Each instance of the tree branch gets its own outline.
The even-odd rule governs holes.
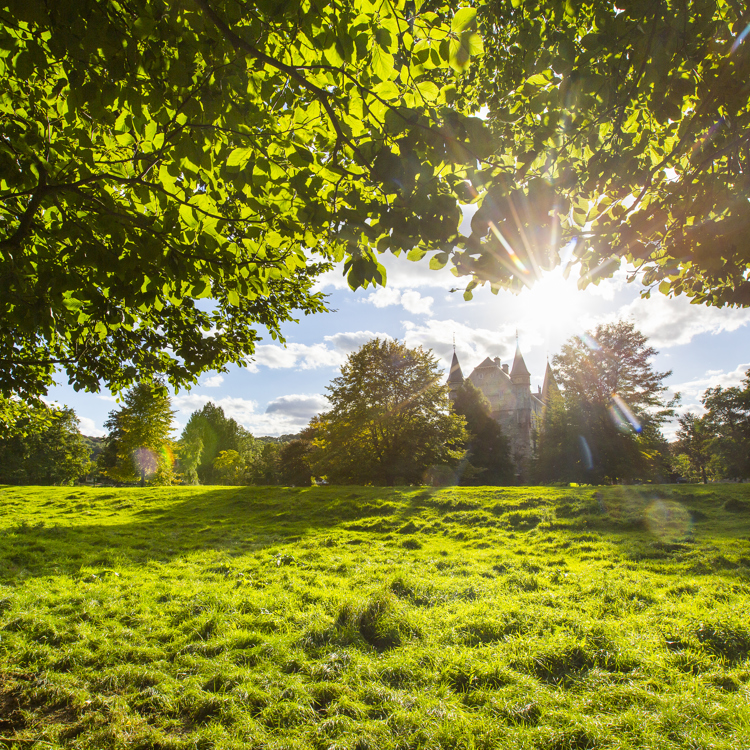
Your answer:
[[[33,220],[45,194],[50,190],[47,186],[47,173],[41,165],[37,164],[39,172],[39,181],[25,210],[20,219],[19,224],[14,233],[9,237],[0,242],[0,248],[15,248],[19,247],[30,231]]]

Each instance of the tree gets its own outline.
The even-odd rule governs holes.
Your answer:
[[[241,455],[235,450],[221,451],[214,461],[213,466],[215,473],[221,483],[231,485],[244,484],[243,477],[245,468],[245,464]]]
[[[712,449],[719,460],[721,474],[725,477],[735,479],[750,479],[750,370],[748,370],[740,386],[725,388],[720,387],[710,388],[705,392],[701,400],[707,411],[702,419],[714,437],[711,444]]]
[[[678,457],[684,456],[687,462],[685,468],[687,472],[687,478],[702,481],[705,485],[708,480],[708,470],[713,456],[712,445],[715,436],[707,420],[691,412],[687,412],[678,418],[679,428],[677,432],[677,443],[674,450]]]
[[[111,411],[105,425],[108,431],[107,445],[100,455],[99,462],[101,472],[114,481],[129,483],[139,481],[144,485],[147,478],[151,484],[168,485],[174,481],[172,444],[173,420],[174,413],[169,396],[163,385],[157,382],[141,382],[127,391],[122,399],[123,404],[119,409]]]
[[[457,89],[437,72],[462,71],[481,50],[473,9],[435,2],[430,10],[402,0],[386,3],[351,0],[335,3],[260,2],[241,6],[229,0],[135,0],[125,3],[108,0],[0,0],[3,87],[0,106],[0,393],[43,394],[60,366],[75,387],[97,391],[103,383],[116,391],[161,372],[173,386],[193,383],[201,372],[247,362],[263,325],[280,340],[282,324],[298,313],[325,311],[324,296],[311,290],[317,274],[343,259],[352,287],[386,281],[376,252],[448,251],[462,221],[456,195],[465,193],[465,172],[489,146],[483,122],[447,108]]]
[[[475,0],[486,48],[482,65],[472,66],[459,87],[458,102],[471,101],[475,111],[484,106],[497,150],[492,166],[471,177],[480,208],[472,219],[472,235],[451,256],[460,273],[475,275],[471,285],[485,281],[519,290],[560,261],[559,251],[571,240],[577,241],[569,266],[580,265],[581,285],[598,282],[625,262],[633,264],[649,291],[655,285],[665,294],[687,294],[696,301],[714,305],[750,305],[749,261],[750,204],[736,197],[748,194],[750,102],[745,81],[750,80],[750,46],[747,4],[733,0],[630,2],[616,3],[592,0],[566,4],[555,0]]]
[[[12,433],[6,433],[0,440],[0,483],[13,484],[67,485],[86,475],[90,469],[90,451],[78,428],[79,421],[72,409],[65,407],[61,409],[47,407],[43,405],[17,403],[16,408],[17,425],[20,429]],[[25,417],[19,414],[23,410]]]
[[[582,423],[582,414],[577,402],[571,399],[566,402],[557,391],[545,405],[537,437],[536,451],[532,459],[531,475],[534,482],[540,484],[582,482],[590,481],[593,462],[590,448],[584,436],[585,430]]]
[[[457,389],[453,407],[454,411],[465,418],[468,437],[466,445],[468,464],[460,478],[460,484],[480,485],[504,485],[511,484],[515,478],[515,470],[511,460],[508,441],[504,435],[500,426],[492,417],[490,403],[481,391],[468,379]]]
[[[434,356],[420,347],[412,349],[397,341],[373,339],[349,356],[338,377],[327,388],[332,409],[318,418],[315,443],[319,448],[315,462],[315,476],[325,476],[332,483],[420,484],[431,466],[455,466],[463,454],[462,446],[466,440],[463,418],[450,410],[447,395],[447,387],[441,384],[441,374]]]
[[[673,415],[673,407],[677,400],[665,401],[663,382],[672,372],[655,372],[649,359],[658,354],[631,322],[620,321],[615,323],[598,325],[594,331],[570,339],[553,359],[556,374],[564,390],[565,407],[568,411],[567,429],[579,430],[578,436],[589,481],[626,481],[665,474],[666,442],[660,430],[662,424]]]
[[[280,469],[279,465],[281,449],[281,445],[276,442],[264,442],[258,453],[254,456],[254,460],[248,467],[248,478],[251,483],[257,485],[276,485],[280,483]]]
[[[178,447],[180,459],[180,467],[185,482],[191,484],[209,484],[225,482],[223,476],[215,470],[215,461],[221,452],[230,451],[238,453],[243,463],[250,463],[259,449],[252,435],[232,418],[227,418],[222,407],[208,401],[201,409],[192,413],[181,435]]]
[[[281,483],[285,485],[298,486],[308,486],[312,485],[314,457],[315,450],[314,441],[317,434],[317,420],[313,419],[308,427],[303,430],[298,436],[282,444],[279,453],[279,473]]]

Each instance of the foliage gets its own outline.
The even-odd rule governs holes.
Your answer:
[[[200,409],[192,413],[182,433],[178,444],[180,467],[184,481],[189,484],[211,484],[224,483],[225,478],[215,466],[215,461],[222,451],[232,451],[238,453],[243,464],[250,464],[260,449],[252,435],[232,418],[227,418],[222,408],[209,401]]]
[[[581,412],[576,401],[565,402],[560,394],[556,393],[549,403],[545,405],[538,429],[535,454],[532,459],[531,474],[533,482],[542,484],[557,483],[586,482],[588,473],[593,469],[593,462],[588,442],[585,438]]]
[[[546,417],[541,430],[539,471],[550,480],[555,466],[566,466],[566,476],[580,472],[575,481],[627,481],[665,476],[667,445],[659,427],[672,415],[676,399],[665,402],[663,380],[672,373],[655,371],[649,361],[657,352],[631,322],[621,321],[615,323],[598,325],[594,331],[570,339],[553,359],[556,376],[563,388],[566,414],[556,408]]]
[[[225,450],[220,452],[214,461],[213,467],[220,484],[233,485],[244,484],[243,477],[245,468],[245,464],[241,455],[235,450]]]
[[[253,462],[249,465],[247,474],[248,480],[251,484],[260,485],[277,485],[281,482],[280,475],[280,462],[281,444],[274,442],[265,442],[255,456]]]
[[[440,384],[441,374],[434,356],[420,347],[412,350],[399,341],[372,339],[349,356],[338,377],[327,388],[332,409],[318,418],[315,443],[318,447],[314,467],[316,476],[325,476],[331,483],[418,484],[424,481],[426,471],[434,465],[454,467],[463,454],[461,447],[466,438],[463,418],[449,410],[446,386]]]
[[[750,662],[749,589],[750,486],[746,485],[576,488],[194,488],[5,488],[0,491],[0,616],[3,676],[0,688],[0,747],[101,748],[315,748],[569,750],[588,748],[732,749],[748,747]]]
[[[679,467],[681,475],[693,481],[701,481],[705,484],[708,480],[713,456],[712,445],[714,441],[714,435],[706,419],[698,416],[690,411],[678,417],[677,443],[673,449],[678,458],[684,457],[685,461],[680,463]]]
[[[0,5],[3,90],[0,108],[0,393],[43,393],[59,365],[76,388],[98,390],[102,382],[116,391],[161,372],[173,386],[194,383],[199,373],[246,361],[258,339],[258,325],[281,339],[281,326],[297,312],[313,313],[325,310],[324,296],[312,291],[313,280],[334,261],[344,261],[351,287],[386,282],[375,252],[449,251],[462,219],[456,196],[465,192],[465,171],[488,146],[482,121],[446,108],[455,96],[454,72],[443,87],[440,71],[461,71],[482,48],[472,9],[434,2],[433,11],[407,2],[261,3],[242,6],[228,0],[196,0],[188,4],[146,0],[124,3],[107,0],[3,0]]]
[[[509,443],[497,421],[492,418],[490,403],[480,390],[468,379],[457,389],[452,409],[465,418],[468,437],[466,445],[468,464],[463,470],[458,484],[471,485],[505,485],[513,483],[515,476],[515,471],[510,455]]]
[[[750,370],[748,370],[740,386],[725,388],[720,387],[710,388],[703,395],[702,402],[707,411],[702,419],[714,438],[711,444],[713,450],[717,457],[721,473],[725,477],[735,479],[750,479]]]
[[[171,400],[164,386],[157,382],[140,382],[124,394],[120,408],[110,412],[104,427],[108,430],[107,443],[99,458],[100,471],[112,480],[128,483],[139,481],[143,484],[147,478],[152,485],[170,485],[174,479],[172,446],[173,418],[175,412],[171,408]]]
[[[713,0],[610,3],[599,0],[565,3],[554,0],[477,0],[480,29],[486,46],[483,64],[470,68],[457,97],[472,102],[475,110],[485,106],[495,148],[491,166],[472,176],[479,208],[472,221],[472,235],[452,257],[460,273],[518,290],[533,282],[543,271],[562,262],[580,266],[582,286],[612,274],[623,262],[633,264],[646,286],[668,294],[687,294],[699,303],[750,306],[749,255],[745,239],[750,232],[750,205],[741,197],[748,193],[750,106],[746,81],[750,80],[750,45],[746,4],[732,0]],[[576,242],[571,256],[561,251],[572,239]]]
[[[279,453],[279,469],[280,483],[289,486],[306,487],[312,484],[314,456],[314,441],[316,433],[314,420],[299,436],[282,444]]]
[[[91,468],[89,447],[78,429],[79,422],[73,410],[66,407],[59,409],[36,404],[31,405],[18,402],[13,405],[16,429],[5,433],[0,439],[0,484],[19,484],[62,485],[71,484],[88,473]]]

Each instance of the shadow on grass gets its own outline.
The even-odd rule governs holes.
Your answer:
[[[388,530],[403,527],[423,511],[426,494],[412,489],[332,487],[294,488],[266,487],[204,487],[168,489],[125,489],[1,488],[0,509],[15,519],[0,531],[0,579],[75,571],[84,566],[109,566],[155,560],[165,561],[198,550],[211,549],[236,554],[301,539],[357,530],[356,521],[387,519]]]
[[[685,562],[693,573],[716,573],[750,565],[750,559],[730,560],[707,542],[750,535],[750,485],[713,487],[505,488],[419,488],[343,487],[285,488],[278,487],[121,489],[8,488],[0,490],[0,508],[11,523],[0,531],[0,579],[70,573],[88,566],[108,567],[171,559],[207,549],[238,555],[279,544],[316,538],[329,546],[390,539],[409,550],[422,547],[413,535],[441,533],[462,542],[488,546],[480,537],[501,531],[518,534],[555,532],[561,550],[587,533],[616,544],[624,558],[637,562]]]

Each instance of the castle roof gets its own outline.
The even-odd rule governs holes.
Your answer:
[[[463,383],[464,379],[458,359],[456,353],[454,351],[447,383]]]
[[[511,378],[524,377],[530,377],[530,373],[527,368],[520,350],[520,347],[517,345],[511,373]]]
[[[498,367],[497,363],[488,357],[478,365],[475,369],[485,368],[489,367],[497,369]]]

